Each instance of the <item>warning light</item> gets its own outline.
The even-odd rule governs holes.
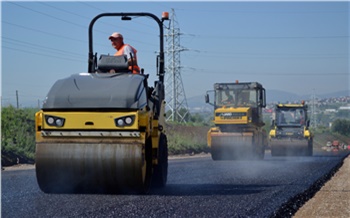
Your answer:
[[[169,18],[169,12],[162,12],[162,20],[168,20]]]

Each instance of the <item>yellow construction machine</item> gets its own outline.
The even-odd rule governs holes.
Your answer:
[[[265,90],[261,84],[257,82],[245,82],[241,83],[237,81],[234,83],[214,83],[214,90],[208,91],[206,95],[206,102],[214,106],[214,121],[215,126],[208,131],[207,138],[208,145],[211,150],[211,155],[213,160],[226,160],[249,159],[264,159],[265,147],[267,144],[267,136],[266,131],[262,128],[264,125],[262,114],[262,110],[266,105],[266,97]],[[210,102],[209,97],[210,92],[214,92],[214,103]]]
[[[151,13],[104,13],[94,17],[89,26],[89,49],[88,72],[76,74],[66,78],[58,80],[51,88],[40,111],[36,113],[36,176],[40,189],[46,193],[147,193],[151,185],[160,187],[166,185],[168,164],[167,138],[164,129],[165,125],[164,112],[165,105],[164,96],[164,76],[163,21],[168,19],[166,12],[161,19]],[[134,17],[148,17],[156,21],[159,27],[160,49],[157,58],[157,75],[159,79],[154,82],[154,87],[148,86],[148,75],[143,73],[139,74],[132,74],[128,68],[126,56],[97,55],[93,50],[93,25],[99,18],[112,16],[121,17],[121,20],[130,20]]]
[[[310,120],[308,120],[307,109],[309,108],[304,104],[303,100],[301,104],[279,104],[275,105],[274,118],[272,122],[272,127],[269,134],[269,145],[271,149],[271,156],[313,156],[313,134],[309,128]]]

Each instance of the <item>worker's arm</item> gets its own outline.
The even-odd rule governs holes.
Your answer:
[[[127,55],[128,60],[128,64],[130,65],[135,64],[133,65],[137,65],[137,58],[136,60],[135,55],[133,51],[130,47],[131,46],[125,46],[124,50],[124,54]]]
[[[128,63],[131,67],[132,64],[137,65],[137,60],[134,58],[130,58],[128,59]]]

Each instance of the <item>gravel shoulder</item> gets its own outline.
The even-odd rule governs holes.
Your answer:
[[[346,158],[345,158],[342,166],[334,175],[316,194],[316,195],[304,204],[296,213],[293,217],[297,218],[312,217],[342,217],[346,218],[350,217],[350,177],[349,179],[350,171],[350,155]]]
[[[19,164],[15,165],[6,167],[2,167],[2,170],[10,171],[11,170],[21,170],[34,169],[35,167],[35,165],[33,164]]]

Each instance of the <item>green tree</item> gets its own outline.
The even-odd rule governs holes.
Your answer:
[[[348,120],[338,119],[334,121],[332,127],[332,131],[335,132],[336,132],[342,135],[349,136],[350,136],[350,120]]]
[[[203,122],[204,119],[203,118],[199,113],[193,113],[195,114],[191,114],[190,119],[190,121],[195,123],[199,123]]]

